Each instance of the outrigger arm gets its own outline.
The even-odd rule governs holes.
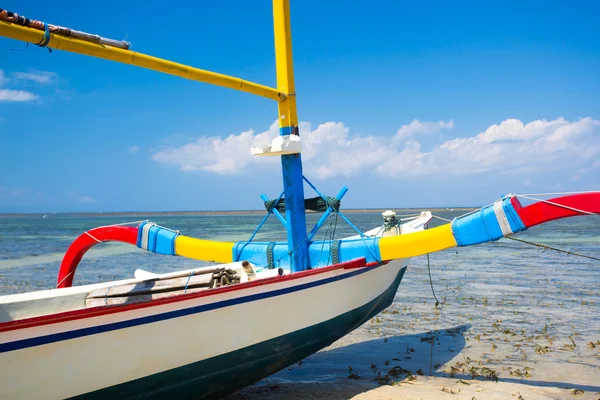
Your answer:
[[[523,207],[515,196],[508,196],[469,214],[455,219],[450,223],[437,227],[418,232],[393,236],[339,241],[339,261],[343,262],[365,256],[368,262],[384,262],[423,255],[455,247],[462,247],[495,241],[503,237],[508,237],[537,225],[561,218],[600,213],[600,192],[592,192],[561,197],[539,202]],[[247,242],[216,242],[188,237],[153,224],[144,223],[137,227],[113,226],[93,229],[76,239],[66,253],[60,268],[57,287],[70,287],[78,264],[86,251],[100,242],[117,241],[128,243],[152,252],[169,255],[176,255],[200,260],[227,263],[236,259],[249,261],[257,265],[264,265],[264,254],[268,243],[256,243],[246,246]],[[324,247],[331,248],[332,242],[311,242],[308,246],[317,252]],[[285,245],[273,248],[274,258],[285,254]],[[379,258],[374,260],[373,254]]]

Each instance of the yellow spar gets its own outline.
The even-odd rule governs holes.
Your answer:
[[[189,79],[245,92],[277,101],[285,100],[287,96],[276,89],[256,83],[225,75],[196,68],[140,53],[104,45],[51,33],[47,47],[54,49],[77,53],[132,65]],[[35,44],[40,43],[44,36],[44,32],[36,29],[0,20],[0,36],[2,36]]]

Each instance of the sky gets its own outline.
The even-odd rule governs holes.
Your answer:
[[[541,193],[600,189],[600,46],[599,1],[414,2],[396,1],[367,2],[291,0],[296,88],[305,175],[323,192],[334,196],[344,184],[350,188],[342,204],[345,208],[377,208],[483,206],[508,193]],[[250,156],[250,146],[268,142],[277,135],[277,103],[244,93],[72,53],[49,50],[0,37],[0,213],[88,211],[163,211],[261,209],[260,193],[276,198],[283,188],[279,159]],[[271,1],[179,2],[105,0],[101,11],[89,2],[54,2],[6,0],[1,7],[28,17],[131,42],[136,51],[276,87]],[[306,198],[315,195],[307,187]]]

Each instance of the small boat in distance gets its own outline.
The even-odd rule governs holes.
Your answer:
[[[54,289],[0,297],[0,399],[120,398],[218,398],[249,385],[307,357],[355,329],[390,305],[404,275],[410,258],[458,246],[466,246],[493,241],[555,219],[600,212],[600,192],[573,194],[522,206],[515,195],[507,195],[488,206],[427,230],[433,215],[428,211],[402,219],[391,210],[383,213],[383,223],[373,222],[374,228],[363,233],[341,212],[341,201],[348,189],[344,186],[336,197],[324,196],[302,172],[302,144],[298,124],[293,71],[289,0],[273,0],[277,79],[277,89],[130,51],[128,43],[34,20],[0,9],[0,35],[45,47],[102,58],[246,92],[277,101],[281,135],[269,143],[248,149],[256,156],[280,156],[284,189],[275,200],[262,196],[267,214],[247,241],[223,242],[191,237],[179,231],[147,221],[135,226],[117,225],[94,228],[81,234],[65,252]],[[77,266],[90,247],[110,241],[126,243],[154,253],[208,261],[215,264],[164,275],[138,269],[130,279],[73,287]],[[255,242],[254,237],[270,215],[278,219],[287,230],[287,242]],[[356,236],[317,241],[314,235],[330,221],[339,217],[358,231]],[[306,224],[306,210],[323,213],[318,222],[309,231]],[[305,199],[304,183],[315,191],[316,197]]]

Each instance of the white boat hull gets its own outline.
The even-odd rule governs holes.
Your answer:
[[[319,350],[355,328],[390,304],[404,271],[405,260],[397,260],[384,265],[358,268],[325,268],[268,280],[236,285],[225,290],[217,289],[210,294],[192,294],[148,303],[88,309],[0,324],[0,399],[57,399],[79,396],[104,398],[159,397],[176,395],[198,398],[221,396],[263,378]],[[342,318],[332,325],[327,322]]]

